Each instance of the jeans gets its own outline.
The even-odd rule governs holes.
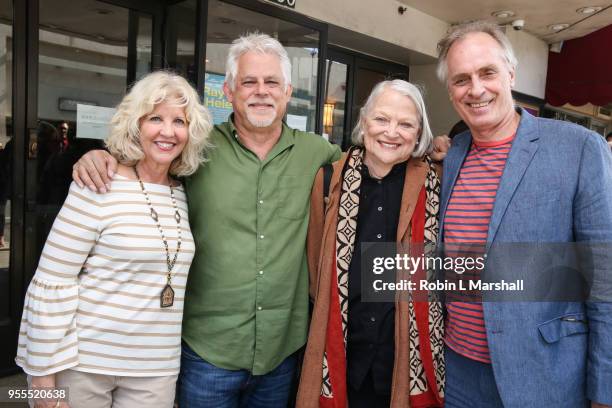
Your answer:
[[[292,355],[285,359],[280,365],[270,372],[264,375],[252,375],[248,370],[229,370],[217,367],[200,358],[190,347],[183,343],[182,347],[181,368],[179,379],[179,408],[195,408],[199,407],[214,408],[286,408],[296,367],[296,356]]]
[[[445,349],[446,369],[445,408],[503,408],[503,404],[499,395],[491,365],[479,362],[463,356],[446,346]]]

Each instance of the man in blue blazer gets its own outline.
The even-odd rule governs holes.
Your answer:
[[[439,44],[438,76],[447,84],[451,102],[470,129],[456,136],[445,160],[441,199],[442,242],[447,243],[481,242],[488,251],[492,245],[507,243],[608,243],[612,243],[612,156],[603,138],[582,127],[569,123],[533,117],[524,110],[514,109],[511,91],[515,77],[516,60],[509,41],[496,25],[484,22],[474,22],[454,27]],[[446,407],[612,407],[612,303],[571,300],[553,302],[448,302],[447,309],[446,358],[447,362]],[[596,281],[610,284],[612,280],[612,265],[602,261],[611,255],[600,249],[592,252]],[[512,282],[516,270],[498,265],[494,274]],[[527,271],[532,274],[547,274],[550,268]]]

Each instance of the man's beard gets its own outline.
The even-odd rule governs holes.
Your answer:
[[[262,128],[269,127],[275,120],[277,115],[276,108],[276,104],[273,100],[269,99],[263,99],[255,98],[252,100],[247,102],[247,104],[253,102],[262,103],[266,103],[270,105],[269,111],[269,115],[264,116],[263,118],[257,114],[247,107],[246,113],[247,119],[251,125],[258,128]]]
[[[276,118],[276,115],[273,115],[267,118],[256,118],[255,115],[254,115],[249,112],[247,112],[247,119],[252,126],[259,128],[264,128],[269,126],[273,123]]]

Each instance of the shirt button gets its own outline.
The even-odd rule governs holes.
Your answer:
[[[381,184],[382,182],[382,180],[377,180],[377,184]]]
[[[377,238],[380,239],[382,238],[382,234],[377,234]]]
[[[381,206],[379,206],[378,209],[378,211],[382,211],[383,207]]]
[[[373,322],[377,321],[376,320],[376,319],[373,315],[371,318],[370,316],[370,321]]]
[[[263,204],[265,202],[263,200],[259,200],[259,204]]]
[[[264,239],[264,235],[260,235],[260,239]]]
[[[259,273],[259,275],[263,275],[263,270],[260,270]]]
[[[261,305],[260,307],[259,305],[257,308],[258,311],[261,311],[262,309]]]

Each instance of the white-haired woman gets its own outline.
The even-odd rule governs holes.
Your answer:
[[[149,74],[136,83],[118,106],[112,121],[112,130],[107,142],[108,149],[120,164],[107,194],[97,194],[72,184],[67,198],[53,225],[26,296],[16,361],[28,375],[32,388],[56,388],[58,392],[50,399],[33,401],[35,407],[134,407],[172,407],[174,399],[175,386],[180,364],[180,342],[184,292],[188,272],[194,253],[194,245],[189,226],[186,199],[182,184],[175,178],[192,174],[203,160],[212,120],[195,91],[184,78],[168,72],[160,71]],[[69,402],[59,398],[62,387],[68,388]]]
[[[309,227],[309,267],[317,279],[312,288],[315,302],[297,401],[298,407],[402,407],[442,407],[444,366],[442,336],[442,310],[439,302],[421,302],[393,301],[395,293],[387,292],[387,302],[367,302],[363,300],[367,285],[362,286],[362,278],[373,273],[361,269],[361,243],[369,242],[410,244],[430,248],[437,240],[438,197],[440,185],[437,169],[427,155],[432,149],[433,140],[421,94],[415,86],[401,79],[377,83],[360,113],[359,121],[353,133],[354,146],[334,165],[329,192],[329,201],[323,210],[323,169],[317,176],[311,199],[311,219]],[[388,279],[394,283],[393,273]]]

